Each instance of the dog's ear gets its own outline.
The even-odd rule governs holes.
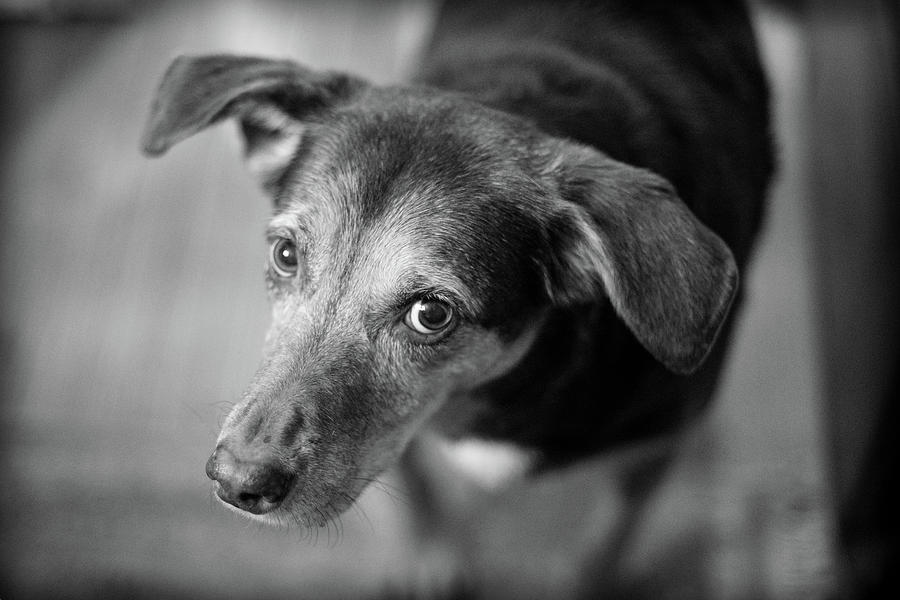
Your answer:
[[[183,56],[174,60],[164,75],[152,104],[151,113],[142,138],[142,149],[149,155],[161,155],[176,143],[225,118],[237,117],[240,121],[245,140],[245,152],[249,168],[267,188],[276,182],[290,162],[303,133],[303,120],[317,111],[329,108],[346,101],[366,85],[360,80],[341,73],[312,71],[290,61],[227,55]]]
[[[552,302],[561,305],[591,302],[605,292],[619,316],[649,353],[674,372],[687,374],[696,370],[704,361],[728,312],[738,284],[737,268],[730,250],[720,238],[696,218],[676,194],[669,182],[649,171],[620,163],[590,148],[565,142],[555,148],[548,170],[563,200],[549,221],[550,263],[545,269],[547,286]]]

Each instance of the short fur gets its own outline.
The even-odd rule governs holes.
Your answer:
[[[764,194],[771,169],[767,90],[746,11],[738,1],[486,2],[446,1],[416,84],[378,87],[348,74],[312,71],[290,61],[225,55],[177,58],[162,80],[145,135],[144,148],[153,155],[223,118],[240,119],[249,163],[275,202],[270,238],[290,240],[299,249],[300,269],[292,279],[268,275],[274,314],[264,361],[243,399],[226,421],[208,469],[222,499],[249,512],[318,525],[348,507],[369,482],[396,461],[412,438],[425,429],[515,443],[538,456],[537,469],[548,469],[592,456],[607,448],[676,430],[708,402],[722,363],[731,306],[761,218]],[[436,340],[415,335],[403,321],[410,306],[420,298],[437,298],[456,314],[453,330]]]

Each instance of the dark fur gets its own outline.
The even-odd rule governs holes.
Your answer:
[[[447,1],[420,78],[431,85],[463,91],[491,106],[523,115],[547,132],[584,142],[623,162],[650,169],[669,180],[692,211],[728,244],[740,269],[746,263],[762,216],[764,194],[773,166],[770,147],[767,86],[756,55],[753,33],[743,3],[716,0],[684,2],[616,0],[563,3],[549,1],[495,2]],[[476,432],[538,446],[557,459],[569,459],[629,440],[670,430],[709,401],[726,345],[721,342],[700,372],[687,377],[671,373],[648,355],[607,305],[555,311],[538,344],[517,370],[490,386],[484,398],[493,408],[475,427]]]
[[[767,93],[746,11],[737,1],[476,2],[449,0],[444,6],[416,85],[376,87],[349,75],[311,71],[288,61],[222,56],[177,59],[167,72],[156,99],[143,146],[150,153],[161,153],[183,138],[227,117],[240,118],[248,155],[281,214],[298,214],[306,269],[292,282],[270,282],[274,302],[297,302],[311,315],[276,327],[263,366],[229,422],[209,467],[211,476],[223,480],[223,454],[241,482],[293,484],[302,511],[341,511],[363,489],[349,481],[361,474],[371,478],[397,458],[408,438],[395,432],[410,427],[430,394],[445,394],[433,423],[449,436],[475,436],[517,443],[538,453],[545,469],[592,455],[608,447],[676,430],[711,399],[726,344],[713,344],[722,328],[727,336],[738,271],[746,264],[761,217],[765,189],[771,170]],[[460,312],[460,329],[438,345],[422,346],[396,325],[396,317],[418,294],[436,292],[450,296]],[[469,345],[512,344],[536,321],[544,324],[519,362],[473,390],[464,384],[478,374]],[[398,282],[380,282],[365,268],[366,256],[398,238],[411,239],[424,265],[417,276]],[[441,274],[457,278],[466,293],[440,287]]]

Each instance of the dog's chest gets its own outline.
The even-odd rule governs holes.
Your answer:
[[[462,440],[445,440],[440,443],[441,453],[454,470],[467,479],[485,489],[499,489],[526,474],[533,465],[536,459],[534,452],[523,449],[515,444],[471,439]]]

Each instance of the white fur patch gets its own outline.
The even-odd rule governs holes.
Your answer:
[[[293,157],[303,132],[303,125],[276,107],[268,104],[248,103],[249,107],[245,109],[240,107],[237,109],[244,119],[268,132],[268,137],[255,140],[253,146],[246,149],[246,164],[249,171],[265,183],[277,173],[284,169]]]
[[[493,490],[501,488],[524,475],[532,465],[535,457],[533,453],[513,444],[472,439],[454,441],[444,439],[440,442],[442,453],[456,470],[485,489]]]

